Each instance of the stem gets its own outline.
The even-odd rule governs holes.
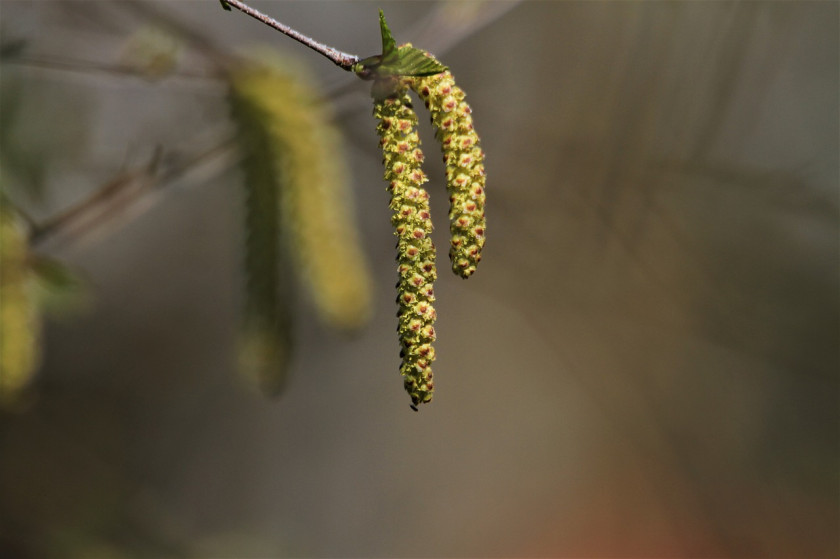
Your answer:
[[[247,5],[239,0],[222,0],[224,4],[235,8],[296,40],[326,57],[344,70],[351,71],[353,66],[360,61],[360,57],[340,51],[334,48],[318,42],[307,36]]]
[[[36,68],[57,71],[62,71],[86,74],[101,74],[113,77],[119,77],[138,78],[138,71],[129,67],[110,64],[103,64],[90,61],[32,56],[22,56],[12,60],[4,61],[4,64],[18,65],[30,68]],[[219,83],[220,77],[212,74],[177,70],[172,77],[207,81],[213,83]]]
[[[156,153],[146,167],[141,169],[122,173],[95,191],[88,197],[75,205],[39,224],[33,223],[29,238],[30,244],[40,246],[44,245],[55,237],[59,237],[66,241],[77,242],[92,232],[99,232],[105,224],[119,225],[118,220],[122,218],[127,221],[149,208],[155,203],[153,193],[163,194],[163,189],[195,168],[219,156],[228,156],[232,146],[232,141],[226,140],[202,151],[180,165],[157,173],[162,154]]]

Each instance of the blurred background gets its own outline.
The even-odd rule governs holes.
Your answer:
[[[254,6],[325,43],[366,57],[381,51],[376,9],[383,7],[397,42],[410,41],[437,54],[467,93],[488,160],[488,241],[479,271],[466,282],[448,272],[443,165],[424,111],[420,111],[439,255],[436,399],[414,414],[398,373],[393,235],[367,84],[242,13],[223,11],[216,0],[165,2],[2,0],[0,90],[4,188],[35,222],[44,223],[110,185],[123,194],[83,226],[54,229],[34,248],[67,264],[86,280],[88,311],[45,322],[41,365],[21,402],[0,414],[0,554],[4,557],[834,557],[838,556],[840,313],[838,281],[838,4],[834,2],[253,2]],[[235,341],[241,293],[242,177],[231,149],[227,90],[213,59],[254,44],[268,45],[305,63],[335,107],[349,158],[354,202],[374,284],[373,319],[356,337],[337,334],[318,322],[303,289],[295,299],[294,352],[285,393],[269,399],[237,375]],[[148,28],[164,31],[173,52],[139,69],[125,61],[131,39]]]

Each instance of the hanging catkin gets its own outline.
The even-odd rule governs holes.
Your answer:
[[[450,249],[449,254],[453,271],[465,279],[475,272],[485,242],[485,180],[484,155],[480,145],[479,138],[474,129],[471,109],[466,102],[463,90],[456,85],[451,72],[445,71],[431,76],[406,78],[406,82],[421,98],[430,112],[437,139],[441,145],[446,171],[447,189],[450,201]]]
[[[432,225],[429,209],[429,195],[422,185],[428,180],[421,169],[423,157],[416,128],[417,120],[405,87],[385,98],[375,98],[374,116],[380,120],[377,126],[385,169],[384,177],[391,195],[392,222],[397,238],[397,256],[399,276],[397,297],[402,364],[400,369],[406,390],[411,397],[413,405],[429,402],[432,398],[434,386],[431,364],[436,354],[432,345],[435,340],[434,322],[437,315],[433,306],[434,296],[433,283],[436,278],[435,249],[431,239]]]
[[[35,279],[28,263],[29,255],[26,234],[21,222],[4,197],[0,193],[0,407],[12,405],[28,382],[38,365],[40,358],[39,342],[41,331],[41,323],[35,293]]]
[[[264,56],[257,62],[240,67],[230,76],[232,116],[238,125],[246,187],[246,273],[247,277],[246,322],[245,364],[287,359],[289,343],[289,307],[283,296],[284,271],[281,267],[280,255],[288,246],[293,265],[310,293],[322,320],[329,326],[346,331],[354,330],[365,324],[371,313],[370,281],[353,214],[352,200],[349,194],[349,174],[345,168],[339,133],[332,125],[328,106],[319,100],[316,90],[307,83],[302,70],[276,58]]]

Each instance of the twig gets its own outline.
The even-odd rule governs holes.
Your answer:
[[[340,51],[334,48],[318,42],[307,36],[247,5],[239,0],[222,0],[222,4],[235,8],[296,40],[326,57],[343,69],[348,71],[352,71],[353,66],[360,61],[360,57]]]
[[[101,232],[104,225],[117,222],[118,218],[128,218],[135,217],[154,205],[157,197],[151,195],[156,192],[159,196],[168,184],[182,177],[207,161],[230,154],[233,150],[233,140],[227,139],[191,157],[180,165],[158,172],[162,155],[159,150],[144,168],[136,170],[124,172],[96,190],[91,195],[68,209],[33,227],[30,234],[30,243],[41,247],[58,237],[75,243],[95,231]]]
[[[99,74],[111,77],[121,77],[136,78],[142,75],[139,71],[128,66],[60,58],[43,56],[24,56],[4,62],[4,64],[23,66],[29,68],[36,68],[54,71],[60,71],[87,74]],[[208,73],[201,73],[188,70],[184,71],[180,70],[170,76],[174,78],[220,83],[220,76]]]
[[[160,160],[160,150],[158,149],[145,169],[122,173],[95,191],[85,199],[34,227],[30,234],[30,244],[35,245],[41,244],[58,233],[70,236],[89,230],[114,213],[114,208],[124,207],[154,185],[154,176]]]

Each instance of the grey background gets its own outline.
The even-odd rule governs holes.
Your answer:
[[[0,416],[0,553],[10,557],[489,556],[524,557],[835,557],[838,552],[838,28],[837,2],[523,2],[474,32],[417,26],[436,6],[426,2],[253,2],[256,6],[322,41],[364,56],[379,51],[376,9],[384,6],[397,41],[455,41],[441,56],[468,95],[488,161],[488,241],[482,265],[468,282],[442,271],[437,286],[436,400],[415,415],[401,386],[395,326],[393,240],[366,85],[251,19],[209,1],[154,4],[209,36],[224,50],[265,42],[307,61],[327,92],[347,87],[336,97],[351,159],[356,204],[376,286],[374,321],[356,338],[341,337],[319,326],[304,296],[297,303],[296,356],[287,392],[268,401],[235,375],[234,340],[239,294],[239,172],[224,159],[171,182],[143,212],[78,241],[58,239],[44,249],[83,270],[92,287],[94,307],[81,317],[47,324],[44,361],[28,408]],[[21,149],[43,154],[42,201],[30,207],[41,218],[78,200],[122,171],[144,165],[158,146],[171,163],[206,148],[229,131],[223,83],[184,76],[207,70],[206,52],[187,46],[175,77],[156,84],[95,69],[114,63],[127,36],[148,18],[118,2],[3,2],[0,6],[2,39],[26,38],[25,60],[72,60],[89,67],[75,72],[32,62],[0,66],[5,94],[12,84],[25,92],[18,127]],[[434,215],[446,214],[442,169],[428,125],[424,127]],[[436,244],[446,246],[446,228],[439,217]]]

